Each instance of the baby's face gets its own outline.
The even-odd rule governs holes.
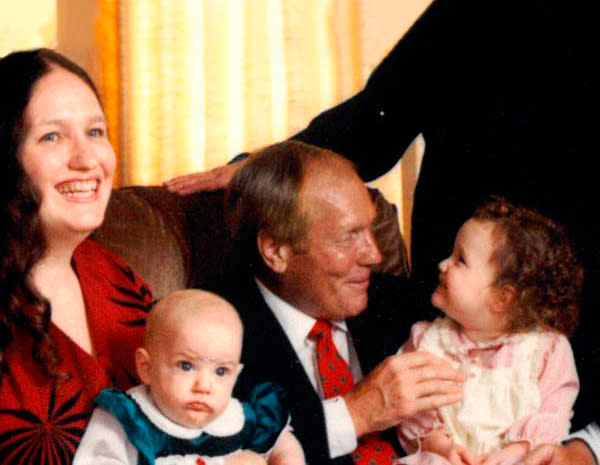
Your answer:
[[[482,221],[470,219],[461,228],[457,234],[452,255],[439,264],[439,283],[431,299],[433,304],[451,318],[460,324],[468,335],[479,336],[474,339],[491,337],[502,331],[506,325],[505,315],[491,310],[497,298],[494,285],[497,274],[497,267],[493,259],[493,255],[498,239],[494,234],[495,230],[494,224],[488,221]]]
[[[235,324],[224,314],[222,318],[214,313],[209,315],[189,315],[159,337],[160,343],[149,350],[150,358],[145,382],[150,386],[153,399],[161,411],[174,422],[190,428],[199,428],[203,427],[221,414],[229,402],[234,385],[241,368],[239,361],[241,348],[241,327]]]

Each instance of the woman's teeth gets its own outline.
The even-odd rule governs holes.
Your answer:
[[[88,181],[76,181],[64,183],[57,187],[58,192],[68,197],[85,196],[90,194],[96,192],[99,184],[98,180],[90,180]]]

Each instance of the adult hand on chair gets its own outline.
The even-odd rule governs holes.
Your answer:
[[[165,187],[170,191],[182,195],[187,195],[201,191],[211,191],[225,188],[239,169],[246,163],[245,158],[235,162],[217,167],[207,171],[194,173],[176,177],[164,182]]]

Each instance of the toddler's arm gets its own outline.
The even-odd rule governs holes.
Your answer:
[[[531,448],[543,443],[557,444],[566,438],[569,431],[573,405],[578,392],[579,384],[572,349],[566,337],[561,335],[555,335],[550,341],[542,356],[541,370],[538,377],[541,401],[539,409],[533,414],[523,417],[512,425],[506,435],[507,442],[511,443],[515,442],[528,441]]]
[[[289,429],[282,432],[269,456],[268,461],[268,465],[305,465],[305,460],[303,450],[299,442]]]

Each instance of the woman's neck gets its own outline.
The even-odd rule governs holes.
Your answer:
[[[34,267],[31,272],[33,282],[37,289],[51,303],[51,321],[86,352],[90,355],[94,353],[87,317],[84,297],[78,277],[72,265],[72,256],[77,244],[66,247],[57,248],[55,243],[47,251],[45,255]]]
[[[48,298],[66,277],[73,276],[74,272],[71,264],[73,253],[79,243],[63,241],[49,241],[46,250],[43,256],[33,267],[31,271],[31,277],[34,284],[40,293]]]

